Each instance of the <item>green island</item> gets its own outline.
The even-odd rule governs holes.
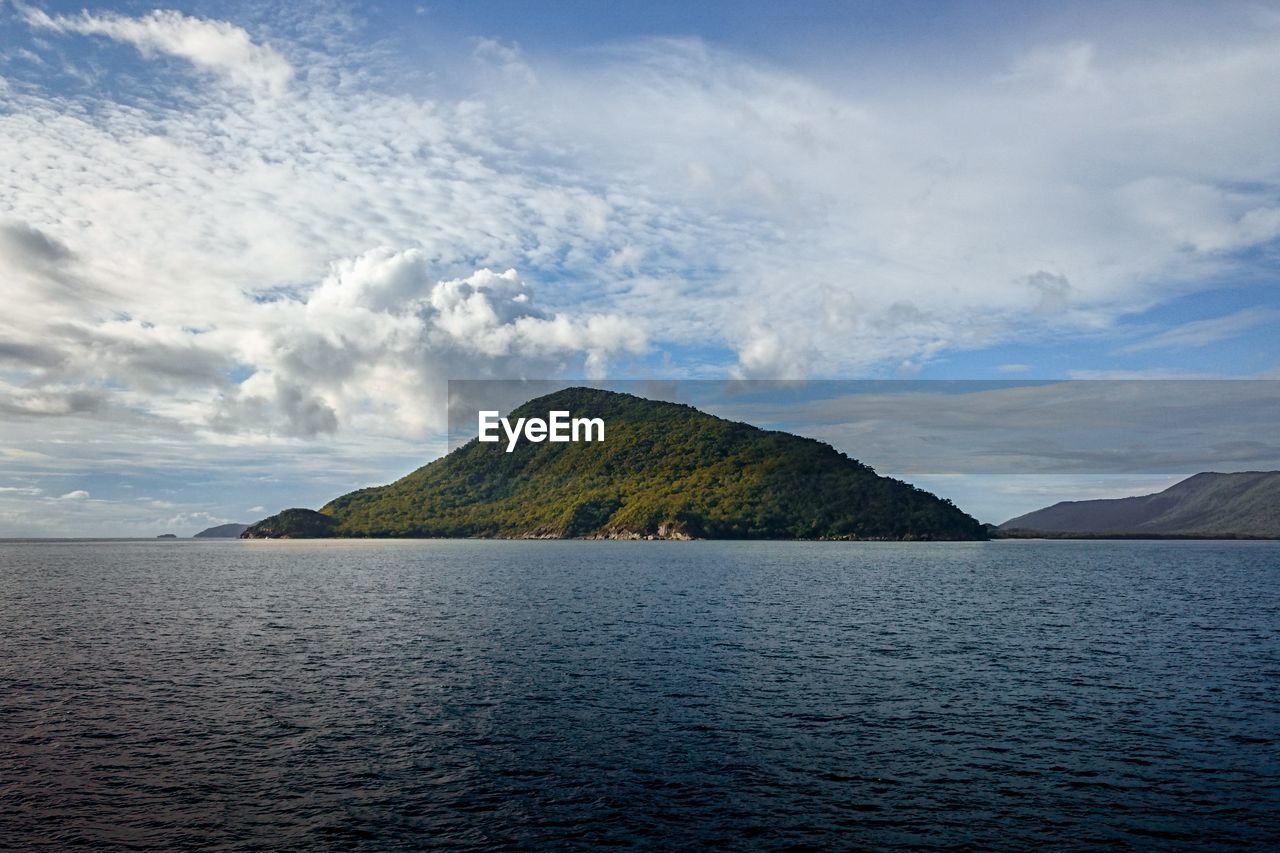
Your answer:
[[[989,529],[950,502],[901,481],[877,475],[870,467],[819,441],[718,418],[683,404],[655,401],[627,394],[577,387],[530,400],[511,413],[512,417],[542,417],[556,409],[606,420],[606,441],[595,443],[521,443],[509,454],[501,444],[472,441],[389,485],[357,490],[332,500],[318,511],[292,508],[248,527],[242,538],[384,537],[670,539],[984,540]]]

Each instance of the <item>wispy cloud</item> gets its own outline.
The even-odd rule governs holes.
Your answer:
[[[132,45],[145,55],[165,54],[185,59],[197,67],[259,94],[279,97],[284,93],[294,73],[289,61],[272,47],[255,42],[246,30],[227,22],[187,16],[175,11],[157,10],[138,18],[114,14],[93,15],[86,10],[75,16],[51,16],[38,8],[20,7],[26,22],[33,27],[58,33],[101,36]]]
[[[1142,341],[1121,348],[1118,352],[1125,353],[1143,352],[1164,349],[1194,349],[1236,337],[1249,330],[1266,324],[1280,324],[1280,310],[1265,308],[1249,308],[1225,316],[1189,322],[1167,330]]]

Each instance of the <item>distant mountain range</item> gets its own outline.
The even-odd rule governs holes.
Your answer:
[[[1063,502],[1011,519],[999,526],[1000,532],[1031,531],[1063,534],[1188,536],[1280,538],[1280,471],[1267,472],[1199,473],[1156,494],[1116,499]]]
[[[605,420],[605,442],[521,443],[508,453],[502,443],[472,441],[390,485],[359,490],[333,500],[319,511],[292,509],[252,525],[244,538],[363,537],[657,538],[971,540],[987,538],[987,528],[945,500],[900,481],[877,475],[871,468],[818,441],[721,419],[688,406],[588,388],[570,388],[527,402],[509,416],[546,418],[551,410]]]
[[[246,524],[230,523],[211,527],[195,534],[193,538],[238,538],[250,525]]]

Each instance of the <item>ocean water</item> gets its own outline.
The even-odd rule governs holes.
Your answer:
[[[698,846],[1053,847],[1274,848],[1280,836],[1280,543],[1143,542],[823,543],[397,541],[393,542],[0,542],[0,847],[83,844],[247,847]]]

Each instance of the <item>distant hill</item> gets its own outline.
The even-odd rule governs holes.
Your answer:
[[[1064,502],[1011,519],[1000,526],[1001,531],[1022,530],[1062,533],[1178,535],[1185,536],[1234,536],[1280,538],[1280,472],[1199,473],[1156,494],[1118,499]]]
[[[240,538],[252,539],[259,538],[328,538],[336,535],[337,522],[332,516],[304,508],[290,508],[253,524],[240,534]]]
[[[250,526],[247,524],[229,523],[208,528],[194,535],[194,538],[237,538]]]
[[[509,417],[545,417],[551,409],[604,419],[608,429],[604,443],[521,443],[509,454],[501,444],[470,442],[390,485],[359,490],[335,499],[318,511],[292,510],[254,525],[242,535],[247,538],[282,536],[568,538],[803,538],[965,540],[988,538],[985,527],[947,501],[898,480],[878,476],[871,468],[818,441],[717,418],[688,406],[587,388],[570,388],[525,403]]]

